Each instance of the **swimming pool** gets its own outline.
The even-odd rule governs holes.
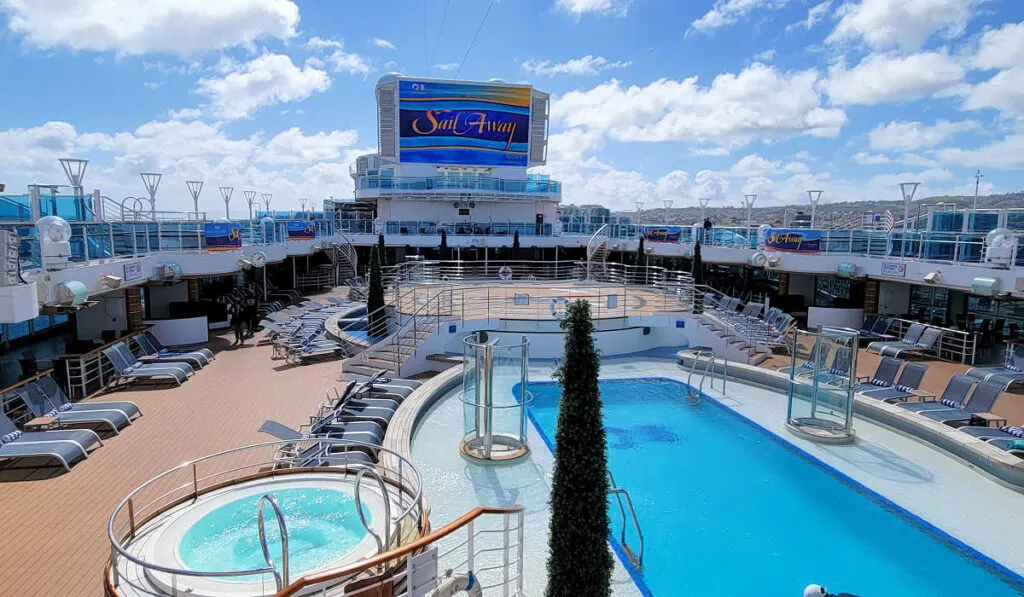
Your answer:
[[[1024,586],[915,522],[712,401],[704,400],[697,406],[687,404],[684,384],[668,379],[601,380],[610,466],[618,485],[630,491],[646,539],[643,581],[656,597],[683,595],[800,595],[803,587],[812,582],[863,596],[896,595],[908,597],[980,595],[998,597],[1024,594]],[[532,383],[531,418],[550,446],[554,438],[560,389],[555,383]],[[616,507],[610,511],[614,535],[622,523]],[[626,533],[631,545],[636,546],[635,534]]]
[[[290,487],[266,492],[276,499],[283,512],[289,539],[289,563],[292,578],[329,565],[357,547],[368,535],[358,517],[354,497],[348,492],[318,487]],[[219,506],[205,514],[190,526],[178,542],[178,554],[187,569],[198,571],[222,571],[259,569],[266,566],[258,534],[257,511],[262,492],[248,495]],[[281,557],[281,538],[274,512],[269,506],[264,509],[266,534],[270,554],[276,563]],[[252,582],[253,576],[221,577],[223,581]],[[370,512],[364,511],[368,524],[372,524]]]

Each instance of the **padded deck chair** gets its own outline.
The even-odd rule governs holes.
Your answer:
[[[872,342],[868,345],[867,350],[882,355],[885,348],[890,346],[901,347],[907,347],[914,346],[920,339],[926,328],[925,324],[913,323],[908,329],[901,339],[893,341],[882,341]],[[898,355],[888,355],[892,357]]]
[[[950,379],[939,400],[900,404],[896,406],[914,412],[920,412],[949,409],[949,404],[961,404],[965,403],[968,395],[976,382],[977,381],[962,374],[955,374]]]
[[[1004,384],[1004,391],[1009,390],[1010,386],[1016,383],[1024,382],[1024,345],[1018,345],[1003,365],[996,367],[979,367],[973,368],[966,373],[968,375],[979,379],[997,381]]]
[[[346,380],[359,381],[370,381],[374,387],[384,387],[388,386],[395,387],[402,387],[414,390],[420,387],[423,383],[415,380],[385,377],[386,371],[382,370],[372,376],[355,373],[344,373],[342,377]]]
[[[87,458],[89,449],[95,444],[102,446],[102,442],[98,434],[90,430],[80,429],[37,432],[21,432],[6,415],[0,412],[0,459],[56,459],[66,471],[70,471],[70,465],[80,459]]]
[[[121,411],[129,420],[142,416],[141,410],[136,403],[129,401],[101,401],[72,403],[53,378],[49,376],[45,376],[35,381],[45,395],[50,404],[60,412],[79,412],[113,410]]]
[[[798,375],[810,373],[814,368],[817,357],[817,351],[821,345],[817,342],[814,343],[808,351],[808,355],[805,361],[795,366],[784,367],[777,370],[779,373],[788,374],[794,373]]]
[[[130,424],[130,420],[123,412],[116,410],[60,411],[50,403],[42,389],[36,383],[32,382],[14,390],[15,394],[22,400],[34,417],[52,417],[59,427],[100,427],[118,434],[120,429]]]
[[[975,426],[967,425],[958,428],[959,431],[978,439],[981,439],[986,441],[994,439],[1024,440],[1024,430],[1019,427],[1005,427],[998,428],[980,425]]]
[[[145,355],[155,357],[162,362],[185,362],[190,364],[195,370],[205,366],[214,358],[212,351],[206,349],[191,351],[168,350],[148,331],[135,337],[137,344]]]
[[[893,387],[898,371],[905,361],[892,357],[883,357],[880,361],[874,374],[870,377],[858,378],[866,383],[879,388],[888,388]]]
[[[189,374],[185,371],[192,372],[191,367],[183,363],[177,364],[173,363],[159,364],[143,364],[137,361],[124,344],[120,342],[102,351],[111,363],[118,378],[123,381],[139,379],[144,380],[159,380],[170,379],[180,385],[186,381]]]
[[[878,354],[890,356],[899,356],[905,353],[920,355],[937,355],[943,332],[940,328],[928,327],[922,334],[919,340],[913,345],[900,346],[896,345],[883,347]]]
[[[345,439],[358,441],[373,445],[380,445],[384,435],[383,429],[378,425],[370,421],[334,423],[326,422],[321,425],[313,425],[308,432],[294,430],[276,421],[266,420],[258,430],[283,440],[311,439],[320,436],[332,439]]]
[[[861,392],[862,396],[884,401],[897,400],[904,401],[912,395],[909,391],[918,389],[923,378],[928,369],[928,365],[923,363],[907,363],[904,367],[893,387],[881,389],[872,389]]]
[[[948,408],[937,410],[918,411],[922,416],[945,424],[958,423],[968,423],[974,420],[974,414],[990,412],[998,399],[1003,387],[999,382],[986,382],[978,384],[967,403],[943,402]]]

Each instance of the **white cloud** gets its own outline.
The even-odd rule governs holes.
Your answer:
[[[934,168],[916,172],[889,173],[877,175],[871,178],[868,184],[884,187],[897,187],[901,182],[912,181],[924,183],[945,181],[952,180],[953,176],[951,172],[945,169],[937,168]],[[917,197],[922,197],[926,196],[919,190]]]
[[[528,60],[522,63],[522,69],[535,75],[551,77],[557,75],[594,75],[606,70],[627,68],[631,65],[631,61],[612,61],[600,56],[587,55],[582,57],[568,60],[560,63],[553,63],[549,60],[539,61]]]
[[[769,49],[756,54],[753,57],[755,61],[766,62],[771,62],[774,58],[776,54],[776,49]]]
[[[727,147],[696,147],[689,150],[689,155],[698,157],[713,156],[724,156],[729,155],[730,151]]]
[[[800,174],[803,173],[810,173],[810,168],[802,162],[794,161],[789,163],[783,168],[788,172]]]
[[[202,110],[197,108],[183,108],[176,110],[171,110],[168,115],[169,120],[178,120],[185,121],[198,119],[203,117],[204,114]]]
[[[357,140],[357,133],[353,130],[335,130],[328,133],[321,132],[311,135],[304,135],[298,127],[292,127],[269,140],[258,154],[257,161],[269,164],[302,164],[325,160],[336,160],[342,155],[342,148],[355,144]]]
[[[1001,140],[986,145],[971,149],[965,149],[958,147],[954,147],[943,149],[937,152],[938,159],[944,163],[956,166],[999,168],[1009,170],[1024,170],[1024,134],[1017,133],[1008,136]]]
[[[861,165],[876,165],[887,164],[891,161],[887,156],[878,154],[871,154],[864,152],[858,152],[851,157],[852,161]]]
[[[196,92],[211,99],[213,110],[218,116],[229,119],[244,118],[260,107],[306,99],[314,93],[326,91],[331,83],[328,73],[310,65],[300,68],[286,55],[267,53],[249,62],[233,67],[222,77],[201,78],[198,82]]]
[[[623,141],[686,141],[724,146],[739,146],[758,139],[765,140],[804,135],[835,137],[847,120],[843,110],[824,108],[816,88],[819,78],[817,71],[783,72],[756,62],[737,74],[730,73],[719,75],[706,87],[699,86],[696,76],[682,80],[659,79],[643,87],[635,86],[625,87],[615,79],[584,91],[573,91],[555,99],[552,105],[552,119],[571,127],[581,127],[605,132],[613,139]]]
[[[690,28],[700,32],[707,32],[722,27],[734,24],[751,12],[758,9],[778,9],[784,7],[790,0],[717,0],[712,8],[700,18],[692,22]]]
[[[949,38],[959,37],[973,13],[973,8],[983,0],[862,0],[858,2],[848,1],[836,11],[841,19],[826,41],[832,43],[838,43],[849,40],[862,41],[871,48],[882,49],[897,47],[912,51],[919,49],[931,36],[938,32]]]
[[[771,161],[755,154],[751,154],[743,157],[730,168],[730,175],[741,177],[763,177],[775,174],[779,171],[780,163]]]
[[[397,48],[393,43],[386,39],[380,38],[373,38],[371,41],[372,44],[378,47],[386,49],[394,50]]]
[[[583,15],[589,13],[621,17],[625,17],[633,0],[556,0],[555,8],[569,13],[578,19]]]
[[[912,151],[920,149],[929,149],[950,139],[957,133],[976,130],[982,127],[980,122],[970,120],[957,122],[939,120],[932,127],[916,121],[891,121],[885,124],[880,124],[869,133],[869,144],[872,149],[883,151]]]
[[[161,82],[147,81],[142,83],[144,86],[149,89],[154,90],[158,89],[162,84]]]
[[[986,31],[980,38],[977,51],[974,57],[973,63],[976,68],[988,70],[988,69],[1009,68],[1024,64],[1024,22],[1019,23],[1007,23],[1001,28]]]
[[[972,87],[964,99],[962,108],[966,110],[979,110],[989,108],[996,109],[1011,115],[1024,115],[1024,87],[1021,83],[1024,79],[1024,65],[999,71],[991,78]]]
[[[944,53],[934,52],[923,52],[906,56],[872,54],[866,57],[856,66],[849,70],[842,63],[831,66],[825,87],[832,102],[839,105],[873,105],[881,103],[902,102],[926,96],[954,85],[965,77],[965,69]]]
[[[23,35],[29,44],[43,48],[66,47],[75,51],[112,51],[123,54],[139,54],[158,52],[183,55],[198,54],[239,45],[251,45],[260,38],[288,39],[295,36],[299,18],[299,7],[290,0],[178,0],[165,2],[148,0],[120,0],[116,2],[98,2],[94,0],[0,0],[0,12],[7,13],[7,25],[10,30]]]
[[[454,71],[459,67],[458,63],[443,63],[441,64],[434,64],[433,68],[443,71]]]
[[[369,62],[365,57],[358,54],[344,51],[344,44],[342,40],[328,39],[313,37],[306,42],[306,47],[316,53],[318,57],[310,58],[306,63],[316,68],[324,68],[324,60],[331,68],[332,72],[345,72],[355,75],[368,75],[373,69]]]
[[[789,32],[801,27],[810,30],[825,17],[831,7],[832,1],[827,0],[808,9],[808,14],[805,20],[795,22],[786,27],[786,31]]]

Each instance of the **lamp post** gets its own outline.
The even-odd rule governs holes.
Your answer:
[[[701,224],[706,219],[705,212],[710,202],[710,197],[700,197],[697,199],[700,206],[700,216]]]
[[[808,190],[807,192],[811,206],[811,215],[810,228],[814,230],[816,221],[816,208],[824,191],[820,190]]]
[[[270,209],[272,194],[270,193],[262,193],[261,198],[263,202],[265,210],[265,216],[273,218],[272,214],[270,214]]]
[[[980,169],[978,169],[975,174],[976,184],[975,192],[973,201],[972,212],[976,212],[979,193],[980,183],[981,178],[983,178],[983,175]]]
[[[300,205],[301,215],[300,217],[305,217],[306,208],[307,202],[307,198],[299,198],[298,200]]]
[[[199,220],[198,202],[203,186],[203,181],[193,180],[186,181],[186,185],[194,203],[194,216],[197,221]]]
[[[244,190],[243,193],[248,205],[249,215],[249,220],[252,221],[253,219],[253,207],[257,193],[255,190]]]
[[[234,188],[235,187],[224,186],[219,187],[219,191],[225,204],[225,218],[230,219],[229,205],[230,203]]]
[[[903,230],[905,234],[908,230],[909,226],[909,219],[910,207],[917,189],[921,183],[918,182],[905,182],[899,184],[904,203],[904,213]]]
[[[140,173],[140,176],[148,193],[151,206],[151,218],[155,219],[155,196],[163,175],[159,173]]]
[[[744,199],[745,205],[747,209],[747,227],[749,231],[752,223],[752,209],[756,202],[757,194],[745,194]]]

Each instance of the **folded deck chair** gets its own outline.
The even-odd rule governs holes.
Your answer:
[[[880,361],[874,374],[868,379],[865,378],[866,383],[876,387],[883,388],[893,387],[898,371],[905,361],[892,357],[883,357]]]
[[[72,403],[53,378],[49,376],[40,377],[36,382],[45,395],[51,405],[60,412],[80,412],[114,410],[121,412],[130,420],[142,416],[141,410],[138,405],[130,401],[101,401]]]
[[[87,458],[89,449],[95,444],[103,445],[99,435],[90,430],[81,429],[35,432],[21,432],[6,415],[0,413],[0,459],[56,459],[66,471],[70,471],[70,465],[80,459]]]
[[[920,339],[926,328],[925,324],[913,323],[900,340],[892,341],[884,341],[872,342],[868,345],[867,350],[879,354],[883,354],[882,352],[887,346],[905,347],[914,346]],[[892,357],[898,355],[888,355]]]
[[[123,412],[115,410],[66,411],[61,412],[49,402],[43,390],[36,383],[32,382],[14,390],[15,394],[22,400],[34,417],[52,417],[58,426],[83,427],[101,427],[118,435],[120,429],[130,424],[130,420]]]
[[[922,334],[919,340],[913,345],[894,345],[883,347],[878,354],[890,356],[899,356],[905,353],[914,354],[937,354],[943,331],[940,328],[928,327]]]
[[[965,404],[961,402],[943,402],[949,408],[938,410],[917,411],[921,416],[946,424],[962,422],[968,423],[974,419],[974,414],[991,412],[1003,388],[998,382],[990,382],[986,381],[979,384]]]
[[[898,378],[891,388],[877,389],[872,389],[861,392],[862,396],[884,401],[897,400],[905,400],[912,395],[910,392],[919,388],[924,376],[928,369],[928,365],[923,363],[907,363],[904,367]]]
[[[186,364],[143,364],[138,362],[123,343],[118,343],[102,351],[112,365],[119,380],[155,380],[170,379],[176,382],[179,386],[187,379],[188,375],[182,367],[188,367],[189,372],[192,369]]]
[[[192,350],[174,350],[166,348],[151,332],[147,331],[135,337],[136,341],[147,354],[153,354],[162,357],[169,357],[173,356],[188,357],[191,362],[195,362],[202,366],[207,365],[210,361],[214,360],[215,356],[211,350],[203,348]]]
[[[965,403],[968,395],[976,382],[977,381],[962,374],[955,374],[950,379],[939,400],[931,401],[897,404],[898,407],[915,412],[922,412],[938,410],[945,410],[950,408],[949,404],[961,404]]]

